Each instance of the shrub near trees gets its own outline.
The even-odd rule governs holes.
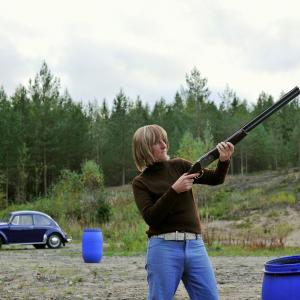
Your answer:
[[[213,145],[227,137],[274,102],[273,97],[262,92],[259,96],[256,104],[250,104],[244,99],[240,99],[234,91],[227,87],[222,94],[220,104],[211,98],[207,79],[202,77],[199,71],[195,68],[186,77],[186,86],[179,91],[174,91],[174,101],[168,102],[161,97],[151,109],[139,96],[136,100],[129,99],[121,89],[113,100],[112,108],[108,108],[106,99],[99,106],[96,102],[85,105],[74,100],[68,92],[61,92],[59,79],[52,75],[45,62],[33,81],[29,79],[29,86],[25,87],[20,85],[12,96],[7,95],[3,87],[0,90],[0,203],[3,208],[12,203],[24,203],[41,196],[49,195],[49,188],[59,181],[62,170],[67,169],[71,172],[80,172],[83,161],[92,160],[103,170],[104,184],[109,186],[129,183],[137,173],[131,155],[131,138],[137,128],[146,124],[156,123],[164,127],[169,135],[171,157],[178,155],[194,160]],[[300,135],[299,100],[294,100],[258,127],[244,140],[236,148],[231,167],[231,174],[243,174],[255,171],[300,166]]]

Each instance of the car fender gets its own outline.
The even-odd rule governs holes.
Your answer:
[[[0,235],[3,241],[3,244],[6,244],[7,242],[8,241],[6,236],[5,233],[0,230]]]
[[[59,234],[62,238],[64,242],[65,238],[63,234],[60,230],[56,230],[51,228],[52,229],[48,229],[45,234],[44,237],[45,242],[46,241],[47,241],[48,237],[52,234],[54,233]],[[45,241],[45,237],[46,239]]]

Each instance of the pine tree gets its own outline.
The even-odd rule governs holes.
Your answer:
[[[13,136],[11,130],[14,126],[12,116],[11,104],[8,99],[7,95],[3,87],[0,87],[0,133],[1,137],[0,142],[0,169],[2,190],[4,190],[5,198],[5,206],[7,206],[9,201],[9,189],[11,185],[13,185],[12,173],[14,166],[14,157],[13,152],[14,154]]]
[[[197,68],[194,68],[190,74],[186,74],[186,81],[187,89],[183,91],[186,96],[186,111],[189,117],[190,130],[194,136],[201,138],[202,136],[202,129],[205,125],[205,116],[204,107],[205,103],[209,96],[210,92],[207,86],[207,78],[202,78],[201,74]]]
[[[45,62],[43,64],[33,83],[30,80],[30,85],[29,89],[33,105],[33,111],[32,120],[35,124],[33,135],[32,153],[36,160],[34,164],[37,172],[36,177],[36,184],[39,185],[40,177],[41,175],[43,186],[43,192],[46,196],[48,192],[48,182],[51,170],[53,166],[51,162],[55,156],[55,151],[59,146],[59,141],[56,139],[57,133],[54,129],[58,129],[55,125],[56,120],[55,115],[59,99],[59,93],[60,83],[58,79],[53,77]],[[35,189],[39,189],[37,185]]]
[[[109,156],[110,169],[105,169],[109,172],[110,178],[114,177],[113,183],[120,184],[124,185],[126,181],[127,171],[129,165],[129,161],[131,156],[131,139],[130,132],[128,129],[130,122],[128,115],[129,107],[130,104],[128,99],[122,90],[116,95],[116,96],[113,102],[113,106],[111,115],[109,123],[109,135],[109,139],[110,151]]]

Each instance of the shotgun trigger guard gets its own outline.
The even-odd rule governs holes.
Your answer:
[[[203,168],[200,172],[201,173],[197,176],[193,178],[195,179],[198,179],[202,177],[204,173],[204,172]]]

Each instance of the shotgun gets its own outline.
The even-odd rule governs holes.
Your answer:
[[[269,117],[274,113],[292,100],[300,94],[299,88],[297,86],[281,97],[278,101],[261,113],[256,117],[252,120],[236,131],[229,137],[224,142],[230,142],[234,145],[241,141],[242,139],[246,137],[249,132],[262,122]],[[188,173],[189,174],[196,173],[200,173],[199,178],[203,173],[203,168],[207,167],[211,163],[219,158],[219,153],[216,147],[211,150],[202,156],[197,160],[195,164],[193,164]]]

